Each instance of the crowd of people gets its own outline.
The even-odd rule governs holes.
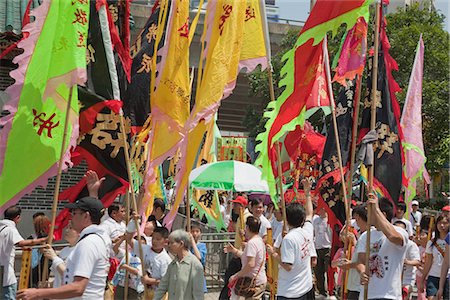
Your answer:
[[[224,218],[228,224],[228,231],[235,232],[235,244],[226,244],[223,251],[231,256],[224,278],[224,285],[218,299],[262,299],[273,282],[267,264],[269,256],[278,268],[276,299],[324,299],[332,296],[339,298],[344,294],[346,299],[363,299],[364,287],[368,289],[368,299],[411,299],[413,288],[417,287],[417,299],[449,299],[449,224],[450,210],[447,206],[435,220],[430,222],[430,216],[423,216],[418,209],[419,203],[413,200],[409,219],[405,218],[406,206],[402,203],[398,204],[395,212],[392,202],[369,193],[366,204],[352,205],[352,223],[337,230],[329,225],[329,217],[325,209],[314,204],[311,195],[311,181],[303,180],[305,203],[291,203],[286,206],[286,228],[284,224],[282,212],[258,197],[249,198],[244,193],[229,201],[222,199]],[[105,210],[96,196],[100,181],[93,172],[87,173],[90,195],[67,205],[71,213],[71,223],[64,229],[63,238],[69,245],[57,252],[49,244],[34,252],[31,268],[42,272],[44,258],[49,259],[52,282],[38,285],[39,275],[30,276],[30,288],[17,291],[17,281],[14,270],[15,248],[46,244],[50,221],[42,214],[34,214],[33,219],[36,234],[24,240],[15,226],[21,221],[21,209],[15,205],[4,211],[4,220],[0,220],[0,265],[3,270],[2,299],[116,299],[124,299],[127,292],[128,299],[203,299],[207,291],[204,271],[207,255],[207,246],[201,242],[202,225],[194,220],[188,231],[180,229],[169,232],[164,223],[166,208],[163,199],[156,199],[150,216],[144,221],[135,213],[130,213],[130,222],[125,226],[126,210],[122,204],[114,203]],[[368,218],[371,218],[370,237],[370,250],[366,249],[368,234]],[[273,243],[267,241],[269,229],[272,233]],[[336,233],[341,242],[336,243],[333,238]],[[366,254],[370,263],[366,270]]]

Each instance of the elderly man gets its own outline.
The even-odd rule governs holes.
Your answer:
[[[109,265],[109,250],[111,246],[111,241],[107,233],[99,226],[101,218],[103,214],[103,205],[98,199],[91,197],[85,197],[65,206],[70,209],[72,217],[72,228],[80,233],[80,237],[74,249],[68,257],[66,263],[66,269],[64,274],[62,286],[57,288],[27,289],[19,291],[16,298],[25,300],[46,298],[57,299],[103,299],[104,295]]]

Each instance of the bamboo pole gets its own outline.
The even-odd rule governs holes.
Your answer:
[[[69,95],[66,108],[66,113],[64,126],[63,133],[63,139],[62,139],[60,156],[58,166],[58,171],[56,179],[54,196],[52,206],[52,216],[50,229],[49,231],[47,243],[52,244],[53,240],[54,230],[56,219],[57,206],[58,202],[60,186],[61,185],[62,169],[64,161],[64,156],[66,147],[67,139],[67,133],[68,125],[70,117],[71,104],[73,95],[73,89],[78,87],[76,85],[71,87],[69,91]],[[48,280],[48,258],[44,259],[43,271],[41,279],[41,282],[44,283]]]
[[[131,194],[131,202],[133,206],[133,210],[137,213],[139,211],[138,209],[134,191],[134,185],[131,172],[131,166],[129,153],[129,149],[125,129],[123,111],[120,111],[119,118],[120,116],[120,128],[123,142],[124,152],[127,170],[127,173],[129,181],[129,188],[128,190]],[[139,256],[141,260],[141,268],[142,274],[145,274],[144,259],[143,249],[142,247],[141,240],[140,227],[137,219],[134,217],[135,227],[137,232],[138,244]],[[144,296],[148,293],[146,284],[144,286]],[[146,220],[142,220],[143,223]]]
[[[371,120],[370,129],[374,131],[376,124],[376,111],[377,91],[378,69],[379,36],[380,26],[380,10],[381,8],[380,1],[378,0],[376,4],[375,23],[375,29],[374,52],[372,68],[372,79]],[[366,243],[365,271],[368,276],[370,275],[369,265],[371,232],[372,216],[372,205],[368,205],[367,208],[368,218],[367,222],[368,226],[367,228]],[[369,188],[369,193],[373,193],[373,186],[374,168],[375,160],[372,166],[369,166],[368,174]],[[364,300],[368,300],[368,283],[364,287]]]
[[[186,204],[186,229],[189,233],[191,229],[191,210],[190,205],[189,188],[189,182],[187,183],[186,192],[186,201],[185,206]]]
[[[125,195],[126,203],[126,216],[125,220],[127,228],[128,228],[130,209],[130,199],[128,191],[127,191]],[[128,288],[129,282],[129,274],[128,269],[125,270],[124,295],[124,300],[128,300],[128,292],[129,286]],[[128,266],[129,264],[129,250],[127,241],[125,239],[125,262]]]
[[[352,176],[355,168],[356,146],[357,132],[359,116],[359,107],[361,96],[362,76],[358,76],[357,82],[357,86],[355,98],[353,104],[353,112],[352,137],[351,143],[350,164],[348,174],[348,194],[349,204],[347,208],[350,210],[351,199],[352,193]],[[348,278],[349,272],[345,270],[345,275],[342,289],[343,293],[341,297],[343,300],[347,290]],[[353,244],[349,243],[346,254],[346,259],[350,260],[352,255],[351,250]],[[351,227],[348,223],[347,230],[350,233]],[[350,212],[346,212],[346,214],[350,215]]]
[[[283,191],[282,180],[282,176],[281,155],[281,143],[278,143],[278,145],[276,145],[277,153],[278,178],[279,177],[278,183],[279,195],[280,193],[281,206],[283,222],[283,228],[282,235],[284,238],[284,236],[288,230],[287,224],[286,213],[286,208],[284,195]]]
[[[349,226],[350,223],[350,215],[349,204],[347,198],[347,192],[345,182],[345,178],[343,168],[342,156],[341,152],[340,141],[338,130],[336,112],[336,106],[332,87],[331,72],[330,68],[328,51],[327,46],[327,39],[326,35],[323,42],[324,56],[324,60],[328,85],[328,89],[330,100],[332,115],[333,126],[335,135],[336,145],[338,158],[339,168],[341,180],[342,190],[343,188],[344,201],[346,212],[346,221]]]
[[[269,281],[270,287],[270,300],[275,300],[276,290],[275,285],[276,279],[274,275],[275,275],[274,268],[275,263],[272,257],[272,255],[268,255],[267,266],[267,276]],[[272,228],[267,228],[267,244],[268,244],[273,247],[273,233]]]

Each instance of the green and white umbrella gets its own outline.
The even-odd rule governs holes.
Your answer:
[[[260,169],[250,164],[231,160],[229,161],[220,161],[203,165],[191,171],[189,178],[190,187],[193,188],[203,190],[225,190],[239,192],[253,192],[268,193],[268,186],[266,181],[261,179],[261,173]]]

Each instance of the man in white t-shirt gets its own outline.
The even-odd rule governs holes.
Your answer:
[[[396,216],[392,219],[392,223],[396,222],[397,221],[402,221],[406,226],[406,231],[408,232],[409,236],[412,236],[414,233],[412,225],[410,221],[403,217],[406,211],[406,204],[403,202],[401,202],[397,204],[397,209],[395,215]]]
[[[3,277],[2,290],[3,294],[0,294],[2,300],[10,300],[16,299],[17,281],[14,270],[15,254],[15,246],[19,247],[32,246],[43,242],[47,239],[46,237],[32,240],[24,240],[15,226],[21,221],[21,209],[16,206],[11,206],[4,211],[4,219],[0,221],[0,271],[3,270]]]
[[[327,213],[323,207],[318,208],[318,216],[313,219],[312,223],[314,230],[314,241],[315,247],[317,254],[317,264],[314,269],[317,282],[317,287],[320,295],[327,297],[327,293],[325,287],[325,275],[330,267],[331,259],[332,233],[331,228],[328,223],[328,217]]]
[[[259,232],[260,237],[264,240],[264,243],[266,241],[267,233],[267,229],[272,227],[271,226],[271,225],[267,218],[264,215],[264,209],[263,200],[259,198],[255,198],[250,201],[250,209],[253,216],[260,219],[261,223],[261,224]]]
[[[293,203],[286,207],[286,212],[287,222],[290,229],[282,241],[281,246],[281,256],[269,244],[267,247],[270,255],[279,262],[279,271],[277,295],[277,299],[282,300],[295,298],[301,300],[314,299],[314,292],[312,280],[311,259],[310,249],[313,242],[313,227],[311,223],[313,215],[313,210],[310,192],[311,184],[309,180],[303,180],[303,184],[306,197],[305,209],[298,203]]]
[[[417,226],[420,226],[420,224],[422,217],[422,213],[418,210],[419,208],[419,203],[416,199],[411,202],[411,206],[412,210],[410,213],[410,220],[413,230],[415,230]]]
[[[387,198],[382,198],[378,201],[376,194],[369,194],[367,203],[371,206],[369,210],[374,227],[371,227],[370,234],[370,243],[369,270],[365,269],[367,231],[362,234],[357,244],[358,262],[357,269],[361,277],[361,285],[368,285],[368,299],[402,299],[402,284],[401,279],[408,240],[408,233],[402,228],[392,225],[390,222],[393,216],[393,205]],[[360,299],[363,299],[364,293],[362,290],[360,294]]]
[[[276,209],[274,209],[272,218],[270,221],[273,235],[274,241],[278,238],[278,236],[282,234],[283,228],[283,224],[282,213],[280,208]]]
[[[108,235],[99,225],[104,210],[101,201],[92,197],[85,197],[65,206],[71,210],[72,220],[72,228],[80,233],[80,237],[75,247],[67,259],[62,286],[57,288],[27,289],[19,291],[17,295],[17,299],[39,299],[44,298],[88,300],[93,299],[103,299],[109,267],[109,250],[111,246],[111,241]]]
[[[108,215],[109,217],[104,220],[100,225],[109,236],[112,241],[116,240],[116,239],[124,234],[126,230],[126,226],[124,221],[126,213],[123,205],[116,203],[112,203],[108,208]]]

